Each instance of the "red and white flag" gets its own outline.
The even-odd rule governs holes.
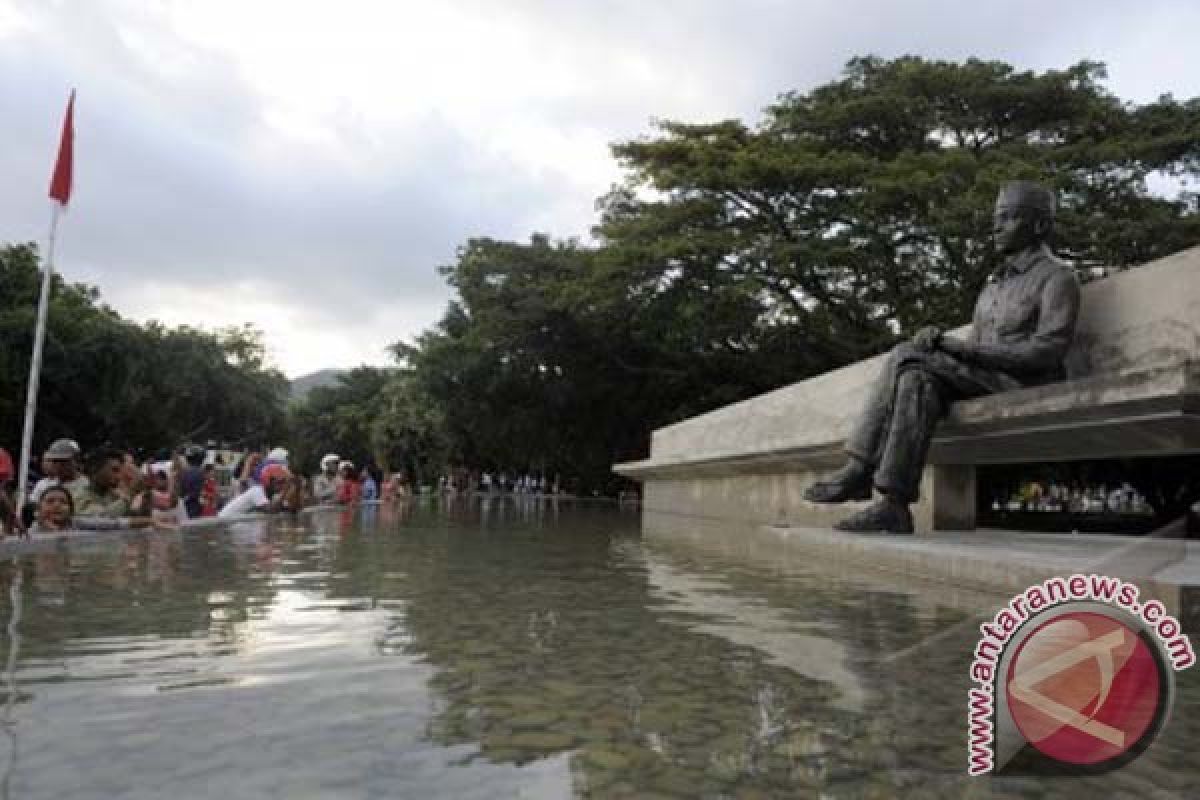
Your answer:
[[[63,207],[67,206],[71,194],[73,171],[73,141],[74,137],[73,122],[73,108],[76,92],[72,90],[69,99],[63,125],[58,156],[50,185],[49,196],[59,202]]]

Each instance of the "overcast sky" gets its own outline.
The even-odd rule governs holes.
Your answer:
[[[533,231],[584,237],[594,220],[594,200],[622,177],[607,148],[610,143],[649,134],[654,117],[704,122],[736,116],[754,122],[780,92],[828,83],[855,54],[996,58],[1039,71],[1093,58],[1108,63],[1111,89],[1128,100],[1148,101],[1168,91],[1183,99],[1200,95],[1200,61],[1195,56],[1200,6],[1195,0],[944,2],[880,0],[423,0],[327,0],[0,0],[0,242],[43,241],[51,210],[46,192],[67,92],[77,87],[75,194],[60,233],[58,266],[68,279],[98,284],[106,300],[126,316],[211,327],[250,321],[264,328],[273,362],[292,377],[317,369],[387,361],[383,348],[433,325],[451,296],[436,271],[472,235],[525,239]]]

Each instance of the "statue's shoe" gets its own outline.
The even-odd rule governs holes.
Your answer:
[[[832,474],[828,478],[816,482],[805,490],[803,495],[806,500],[817,503],[838,503],[868,500],[872,497],[871,473],[853,461]]]
[[[907,505],[893,503],[881,500],[876,502],[859,512],[835,524],[834,529],[853,532],[884,532],[902,534],[912,534],[914,526],[911,513]]]

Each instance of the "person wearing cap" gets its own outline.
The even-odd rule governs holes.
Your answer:
[[[1074,333],[1080,305],[1080,285],[1072,267],[1055,257],[1046,244],[1054,227],[1055,199],[1053,192],[1035,182],[1017,181],[1005,185],[998,194],[993,220],[993,243],[1002,263],[979,295],[970,332],[966,340],[947,336],[939,327],[927,327],[893,349],[871,390],[864,410],[846,442],[847,463],[840,469],[804,492],[811,502],[830,503],[870,499],[872,487],[882,495],[878,501],[834,526],[847,531],[911,533],[914,527],[908,505],[917,500],[918,486],[936,423],[956,400],[1060,381],[1066,377],[1064,361]]]
[[[80,472],[79,465],[80,447],[75,441],[66,438],[53,441],[42,456],[46,475],[32,489],[29,496],[29,502],[36,504],[45,489],[53,485],[62,485],[77,499],[78,494],[88,486],[90,480]]]
[[[290,482],[292,475],[286,464],[278,462],[270,462],[265,464],[259,475],[259,484],[265,486],[273,480],[278,481],[281,485],[285,485]]]
[[[337,454],[329,453],[320,460],[321,473],[314,477],[312,484],[313,497],[318,504],[331,504],[335,502],[337,497],[337,471],[340,458]]]
[[[288,458],[289,454],[287,450],[283,448],[274,448],[268,452],[265,458],[256,468],[253,474],[255,482],[261,485],[264,483],[262,475],[265,470],[273,465],[278,465],[286,468],[288,465]]]

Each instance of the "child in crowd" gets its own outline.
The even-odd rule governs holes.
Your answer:
[[[36,507],[35,518],[29,529],[30,533],[51,533],[75,530],[124,530],[136,527],[145,527],[150,524],[150,520],[145,518],[123,518],[96,516],[76,516],[74,498],[64,486],[55,484],[44,489]]]
[[[172,511],[176,505],[176,501],[171,490],[171,478],[165,470],[159,469],[154,473],[151,491],[151,506],[154,511],[167,512]]]
[[[73,528],[74,504],[73,499],[69,491],[60,485],[52,485],[44,489],[38,502],[35,520],[29,531],[34,533],[66,531]]]

